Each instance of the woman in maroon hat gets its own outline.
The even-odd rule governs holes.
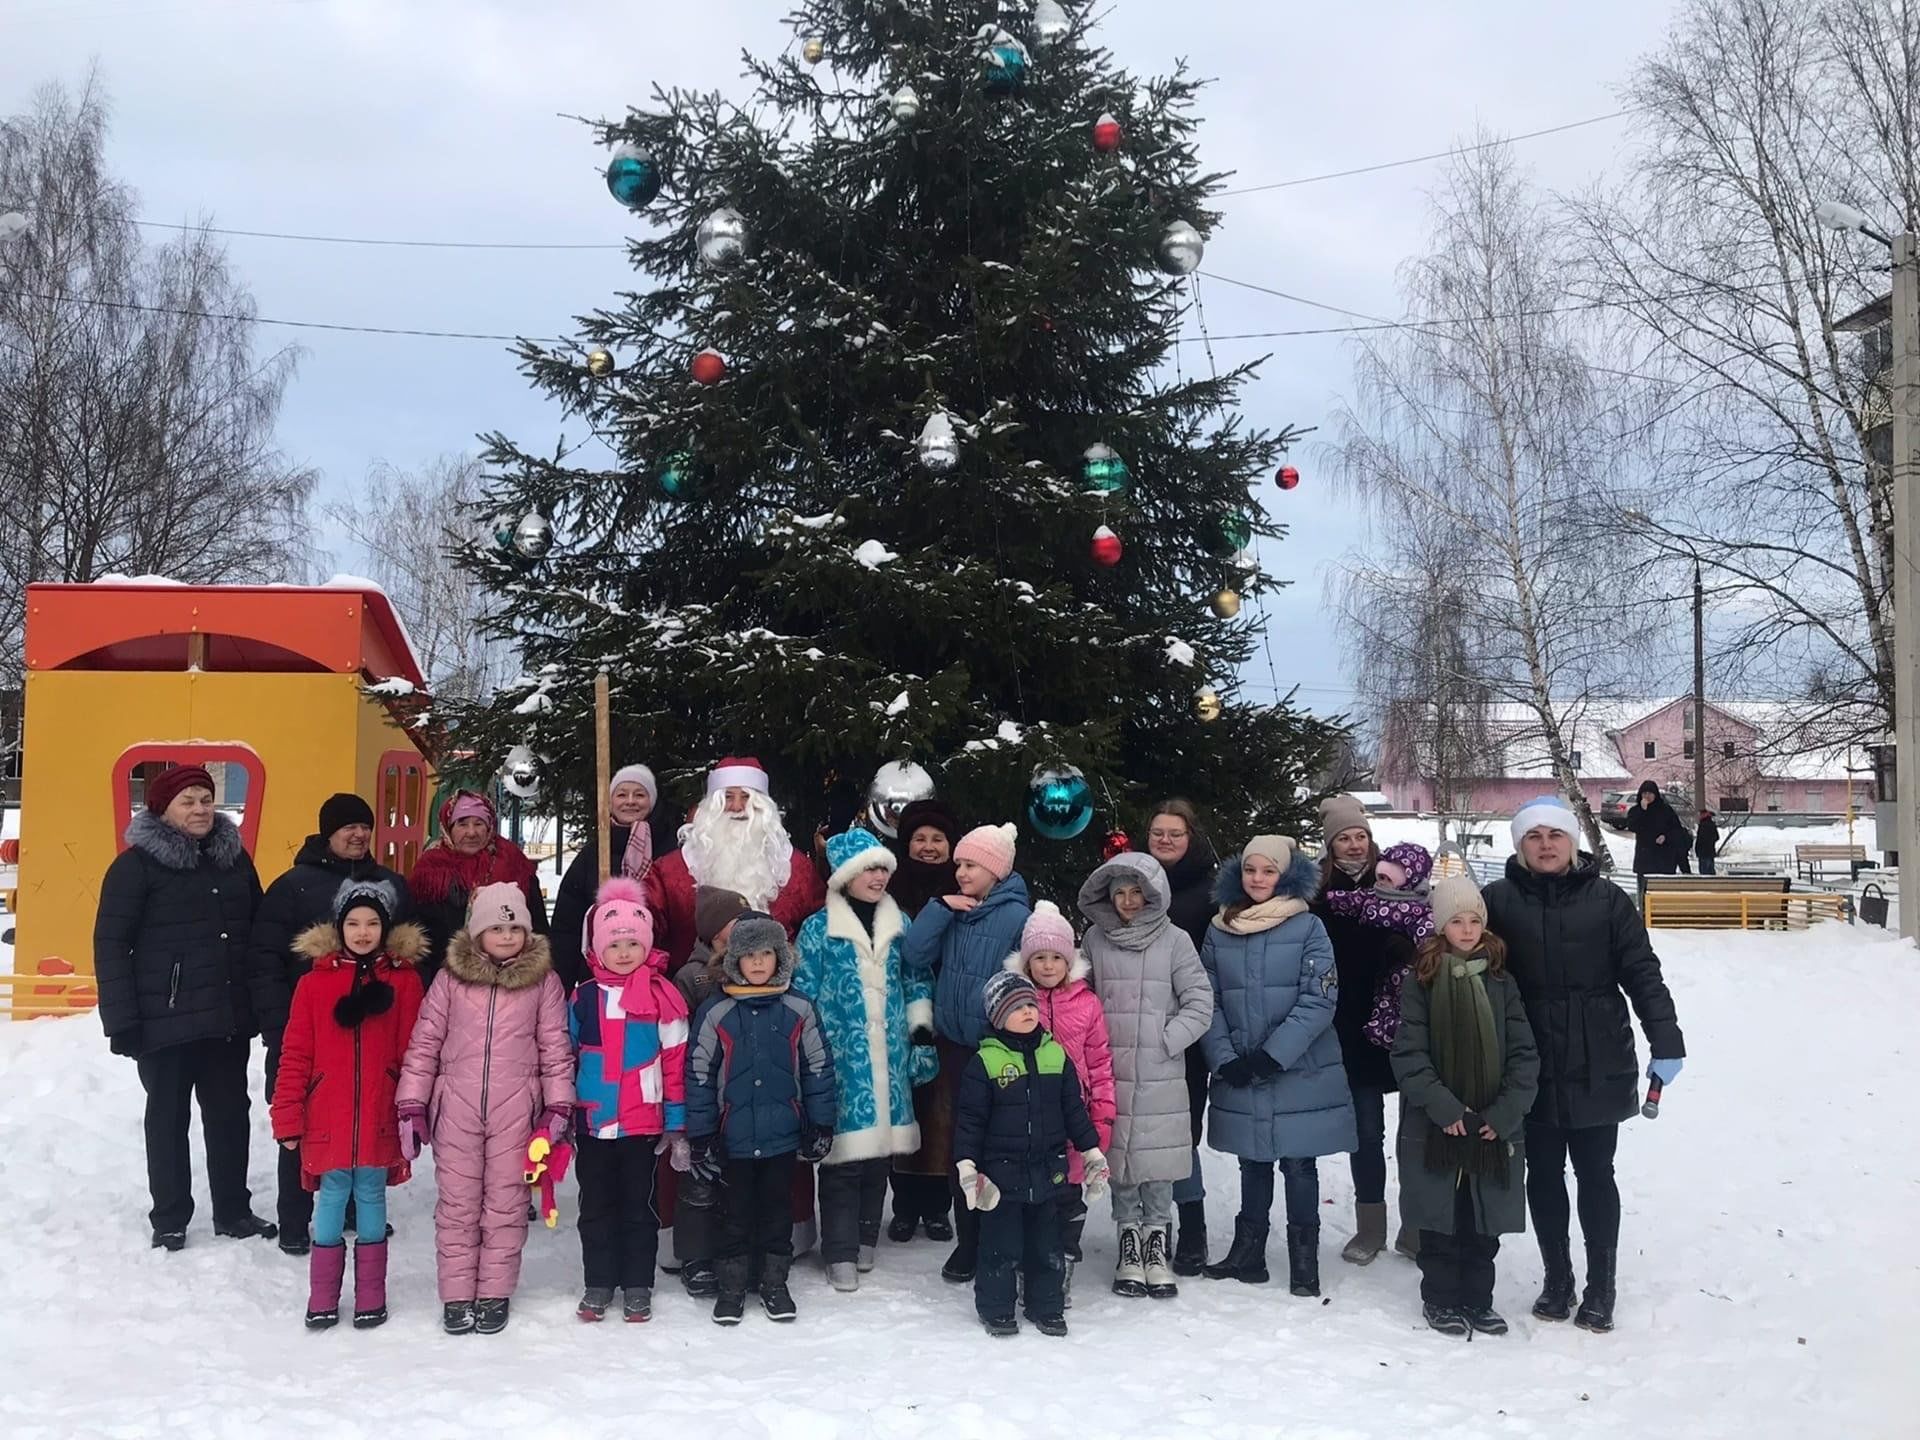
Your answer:
[[[437,843],[422,851],[406,881],[417,920],[429,932],[429,953],[417,967],[423,986],[430,987],[441,966],[451,939],[465,928],[468,904],[475,890],[492,883],[512,883],[525,895],[532,920],[532,933],[543,936],[549,933],[548,912],[534,865],[517,844],[499,832],[499,815],[491,799],[477,790],[460,789],[443,799],[439,812],[440,836]]]
[[[214,808],[215,782],[200,765],[178,765],[147,782],[146,809],[134,817],[125,833],[125,846],[102,880],[94,937],[94,958],[101,1020],[114,1052],[135,1058],[146,1094],[145,1133],[154,1247],[181,1250],[193,1208],[189,1137],[190,1109],[197,1095],[201,1112],[216,1235],[274,1237],[277,1227],[253,1214],[248,1186],[248,1051],[257,1028],[249,998],[246,966],[250,929],[262,888],[237,826]]]

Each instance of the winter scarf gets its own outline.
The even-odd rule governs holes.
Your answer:
[[[1232,915],[1224,907],[1214,921],[1216,927],[1229,933],[1243,935],[1259,933],[1276,927],[1296,915],[1304,913],[1310,908],[1305,900],[1275,896],[1263,902],[1249,905]]]
[[[1357,880],[1364,876],[1375,863],[1375,858],[1369,855],[1350,859],[1330,856],[1333,866],[1350,878]]]
[[[1505,1142],[1484,1140],[1478,1133],[1481,1115],[1499,1094],[1502,1058],[1497,1046],[1492,1008],[1483,977],[1489,962],[1481,953],[1469,958],[1448,953],[1431,983],[1430,1045],[1439,1081],[1467,1108],[1467,1133],[1456,1137],[1435,1126],[1429,1128],[1424,1157],[1427,1168],[1439,1171],[1455,1170],[1489,1179],[1502,1186],[1509,1184],[1509,1168]]]
[[[890,890],[906,919],[916,916],[928,901],[956,892],[957,883],[953,859],[936,864],[914,861],[908,853],[911,837],[920,827],[932,825],[946,835],[951,850],[963,833],[957,819],[945,804],[937,800],[914,801],[902,810],[897,827],[898,837],[892,845],[899,862]]]
[[[670,1018],[682,1017],[686,1007],[678,989],[666,974],[668,957],[665,951],[654,947],[635,969],[624,975],[612,971],[591,951],[585,957],[591,976],[606,993],[618,995],[621,1009],[627,1019],[656,1024],[664,1015]]]
[[[422,853],[408,881],[415,901],[435,905],[456,896],[469,897],[479,888],[490,883],[511,883],[525,890],[535,878],[534,866],[512,841],[496,833],[481,850],[468,856],[452,848],[450,833],[454,809],[464,798],[470,810],[474,800],[483,805],[488,816],[495,815],[490,801],[472,791],[460,791],[442,804],[440,815],[442,834],[437,844]]]
[[[651,868],[653,859],[653,837],[650,825],[644,819],[635,823],[630,829],[626,847],[620,863],[620,873],[635,881],[642,881]]]

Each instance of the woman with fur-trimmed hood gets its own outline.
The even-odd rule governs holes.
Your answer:
[[[1308,910],[1318,885],[1318,869],[1289,836],[1257,836],[1221,870],[1217,893],[1221,903],[1200,956],[1213,985],[1217,1005],[1204,1044],[1214,1075],[1209,1098],[1211,1146],[1240,1158],[1242,1196],[1233,1244],[1224,1260],[1205,1268],[1207,1276],[1265,1283],[1265,1254],[1276,1164],[1284,1179],[1291,1292],[1297,1295],[1318,1295],[1319,1193],[1317,1156],[1354,1151],[1357,1142],[1355,1114],[1333,1020],[1339,988],[1332,947],[1323,923]]]
[[[829,869],[826,906],[806,920],[800,930],[792,989],[812,1000],[833,1059],[837,1108],[833,1145],[819,1171],[821,1250],[835,1289],[857,1290],[859,1272],[873,1268],[892,1157],[914,1153],[921,1144],[911,1091],[936,1077],[940,1063],[931,1043],[912,1044],[914,1030],[932,1037],[932,983],[925,974],[903,972],[900,947],[905,921],[887,888],[898,862],[892,851],[868,830],[854,828],[827,841]]]
[[[429,990],[405,1058],[396,1098],[404,1154],[430,1143],[435,1151],[438,1198],[435,1215],[438,1284],[448,1334],[493,1333],[505,1328],[528,1226],[526,1169],[530,1142],[539,1134],[558,1146],[568,1137],[576,1087],[564,992],[545,939],[534,934],[524,894],[515,883],[495,883],[474,891],[465,926],[448,944],[445,966]]]
[[[277,1143],[298,1154],[302,1186],[318,1195],[313,1217],[307,1326],[318,1329],[336,1324],[347,1256],[343,1234],[348,1199],[356,1204],[354,1323],[357,1329],[380,1325],[386,1319],[386,1187],[407,1181],[411,1165],[402,1150],[396,1108],[397,1077],[424,997],[416,965],[429,949],[425,929],[413,923],[392,923],[400,892],[387,881],[347,879],[335,894],[333,917],[296,935],[292,949],[311,965],[294,988],[272,1100],[272,1132]]]

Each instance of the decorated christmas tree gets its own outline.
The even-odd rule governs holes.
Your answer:
[[[1252,366],[1205,374],[1175,354],[1220,181],[1196,157],[1193,78],[1136,79],[1090,40],[1084,10],[1025,0],[806,0],[788,17],[789,47],[777,60],[748,59],[754,103],[666,89],[621,121],[599,124],[613,198],[634,210],[636,290],[578,323],[578,348],[524,348],[528,375],[587,422],[614,461],[540,457],[494,435],[483,535],[460,557],[498,597],[497,632],[523,648],[526,679],[488,705],[450,715],[456,748],[492,769],[512,753],[545,802],[591,795],[593,675],[610,671],[616,755],[652,762],[678,802],[698,794],[693,778],[723,754],[761,757],[798,835],[851,814],[881,763],[916,761],[966,820],[1020,820],[1023,871],[1058,890],[1159,797],[1188,795],[1230,845],[1255,830],[1299,828],[1336,730],[1284,703],[1239,703],[1238,674],[1261,640],[1257,598],[1279,586],[1248,547],[1283,533],[1263,509],[1290,434],[1243,423],[1234,406]]]

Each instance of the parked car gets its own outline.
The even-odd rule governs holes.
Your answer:
[[[1637,788],[1632,790],[1611,790],[1604,793],[1597,818],[1607,827],[1618,832],[1627,831],[1626,819],[1628,812],[1637,802]],[[1662,785],[1662,793],[1688,830],[1692,830],[1698,814],[1688,790]]]

